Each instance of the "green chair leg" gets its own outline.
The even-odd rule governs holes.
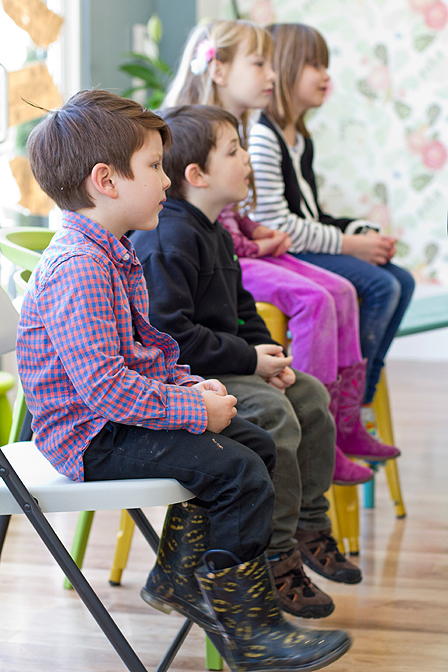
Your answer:
[[[208,670],[219,671],[223,669],[223,662],[222,658],[213,644],[210,639],[206,635],[206,669]]]
[[[84,511],[79,514],[77,525],[71,551],[72,557],[80,569],[82,566],[88,539],[94,515],[94,511]],[[66,577],[64,581],[64,589],[72,589],[73,587],[70,582]]]

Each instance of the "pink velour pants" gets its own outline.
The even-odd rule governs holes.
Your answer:
[[[256,301],[272,303],[289,317],[289,328],[292,339],[291,344],[292,364],[294,368],[314,376],[326,385],[338,378],[338,368],[349,366],[362,360],[359,342],[359,326],[358,299],[354,286],[343,277],[286,254],[276,258],[270,256],[257,259],[245,257],[239,259],[242,269],[243,285],[253,296]]]

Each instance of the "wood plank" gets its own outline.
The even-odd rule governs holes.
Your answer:
[[[399,467],[408,516],[403,520],[395,520],[383,472],[376,477],[376,509],[361,512],[361,554],[357,561],[363,570],[364,581],[355,587],[332,583],[313,575],[317,584],[332,595],[336,604],[335,613],[322,621],[299,621],[303,625],[313,628],[347,628],[355,642],[348,654],[328,668],[335,672],[447,672],[448,662],[448,364],[393,362],[387,365],[396,438],[403,452]],[[123,672],[125,668],[75,593],[63,590],[61,573],[23,516],[15,516],[13,520],[0,563],[0,671],[5,672],[48,672],[51,668],[63,672]],[[134,535],[128,568],[124,571],[122,587],[114,588],[107,584],[120,512],[103,512],[96,515],[85,561],[86,575],[148,668],[154,670],[164,650],[184,620],[178,614],[165,615],[151,609],[139,598],[139,592],[154,561],[154,555],[137,531]],[[204,670],[204,635],[195,625],[172,668],[173,672]],[[51,520],[65,541],[70,544],[76,520],[76,514],[52,514]],[[164,507],[147,511],[159,531],[163,521]]]

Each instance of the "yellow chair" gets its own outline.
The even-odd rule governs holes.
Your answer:
[[[351,555],[357,555],[359,551],[359,519],[357,486],[344,486],[332,484],[326,495],[330,505],[329,514],[332,525],[333,536],[337,540],[339,548],[342,553],[347,552],[343,541],[347,539],[348,549]],[[288,318],[273,304],[261,302],[256,302],[258,312],[263,319],[273,338],[285,347],[287,346],[287,338]]]

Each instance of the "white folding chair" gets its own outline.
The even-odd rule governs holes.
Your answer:
[[[130,672],[148,672],[146,668],[128,642],[51,526],[44,514],[51,512],[121,509],[127,510],[155,552],[158,547],[158,537],[141,508],[176,503],[190,499],[194,496],[176,481],[171,479],[143,479],[88,482],[75,482],[57,472],[31,441],[9,443],[0,449],[0,503],[0,516],[24,513],[119,655]],[[187,618],[157,667],[157,672],[163,672],[167,670],[192,626],[192,622]],[[16,319],[5,320],[0,321],[0,356],[15,347]],[[18,416],[23,417],[25,406],[23,392],[19,389],[14,411],[16,425]],[[5,292],[0,287],[0,314],[4,315],[6,310],[10,310],[11,302]]]

